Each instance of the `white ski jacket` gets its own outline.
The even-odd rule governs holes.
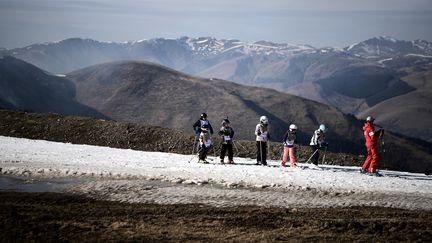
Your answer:
[[[324,143],[325,143],[325,134],[322,130],[318,129],[316,129],[311,139],[310,145],[316,145],[314,146],[320,145]]]
[[[257,124],[255,131],[256,138],[256,142],[257,141],[265,142],[269,140],[269,137],[268,126],[265,126],[261,124]]]

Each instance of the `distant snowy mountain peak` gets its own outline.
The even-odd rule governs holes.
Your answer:
[[[432,54],[432,43],[424,40],[406,41],[387,36],[382,36],[369,39],[365,41],[353,44],[345,48],[346,52],[355,56],[366,58],[378,58],[380,59],[393,57],[398,56],[404,56],[408,54],[413,54],[428,55]]]
[[[371,39],[376,39],[384,41],[387,41],[395,43],[399,41],[399,40],[396,39],[396,38],[388,36],[378,36],[380,37],[373,38]]]
[[[208,56],[220,53],[221,52],[225,49],[225,43],[216,39],[212,37],[201,37],[197,38],[190,38],[186,39],[186,44],[190,47],[193,54],[196,55]]]

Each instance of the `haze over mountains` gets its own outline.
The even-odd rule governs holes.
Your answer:
[[[112,43],[76,38],[53,43],[37,44],[22,48],[0,51],[5,55],[12,55],[54,73],[64,73],[95,64],[119,60],[144,60],[154,62],[186,73],[209,78],[217,78],[254,86],[267,87],[331,105],[346,113],[351,113],[363,119],[370,114],[375,116],[379,124],[393,131],[432,142],[432,112],[427,105],[432,103],[431,87],[432,43],[424,40],[404,41],[388,37],[377,37],[342,48],[324,48],[318,49],[308,45],[278,44],[264,41],[248,43],[237,40],[218,40],[210,37],[194,38],[183,37],[178,39],[155,39],[123,43]],[[409,117],[421,117],[420,121],[413,122]]]

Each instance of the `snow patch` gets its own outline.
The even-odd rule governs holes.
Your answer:
[[[173,203],[179,202],[189,203],[198,200],[217,202],[225,199],[227,194],[232,194],[229,205],[242,203],[238,196],[242,195],[248,200],[265,202],[272,206],[271,200],[284,205],[293,205],[297,204],[317,206],[358,205],[370,205],[374,204],[395,207],[432,209],[432,177],[416,173],[389,171],[381,171],[384,177],[372,177],[359,173],[359,167],[352,167],[321,165],[318,170],[307,164],[299,163],[296,170],[280,167],[280,161],[268,161],[269,166],[255,166],[255,160],[248,158],[234,158],[235,165],[220,165],[217,157],[209,164],[198,164],[196,155],[186,155],[156,152],[149,152],[85,145],[80,145],[0,136],[0,174],[19,176],[49,178],[94,178],[105,179],[74,189],[78,192],[92,192],[107,200],[117,200],[128,198],[128,202],[137,201],[142,202],[162,200]],[[140,185],[140,180],[159,180],[187,186],[205,186],[201,189],[186,187],[171,187],[161,190],[144,190]],[[122,185],[116,180],[125,180],[124,189],[119,189]],[[220,187],[222,189],[206,188],[207,184]],[[235,191],[223,191],[235,187],[239,195],[234,195]],[[308,199],[293,197],[308,194]],[[257,192],[244,190],[244,188],[261,190]],[[109,191],[111,186],[115,186],[119,190]],[[134,196],[123,197],[130,193],[138,193]],[[172,195],[174,199],[168,199]]]
[[[348,51],[352,49],[358,45],[359,45],[359,43],[355,43],[351,45],[347,48],[347,52]]]
[[[432,56],[417,54],[407,54],[404,56],[408,57],[412,56],[415,57],[428,58],[432,58]]]

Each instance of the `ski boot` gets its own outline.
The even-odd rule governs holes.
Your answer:
[[[235,164],[233,160],[231,160],[227,163],[231,164]]]
[[[371,176],[380,177],[383,175],[381,174],[376,171],[374,172],[369,172],[368,175]]]

